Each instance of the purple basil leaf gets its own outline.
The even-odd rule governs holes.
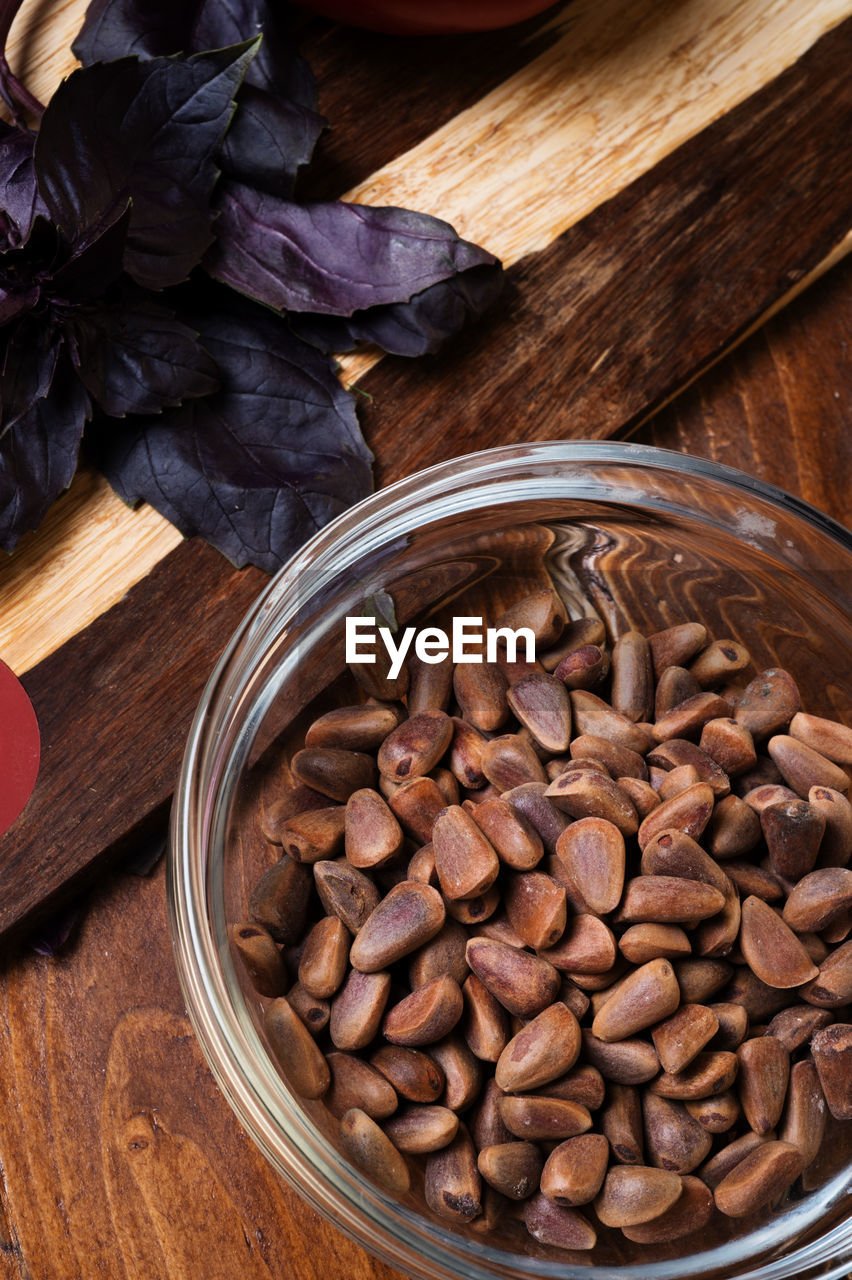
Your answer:
[[[74,313],[68,325],[73,336],[78,375],[92,397],[106,414],[116,417],[132,414],[156,413],[167,406],[175,406],[188,398],[208,395],[218,389],[219,380],[215,362],[200,343],[195,332],[176,318],[171,311],[140,291],[131,290],[111,301]]]
[[[12,72],[7,59],[6,50],[9,34],[15,18],[22,4],[22,0],[0,0],[0,98],[11,113],[17,125],[22,125],[26,114],[34,115],[40,117],[44,109],[40,102]]]
[[[326,123],[317,113],[251,84],[244,83],[238,98],[238,109],[218,155],[220,166],[227,177],[285,198],[291,194],[298,170],[310,160],[315,144]]]
[[[48,395],[37,402],[16,426],[0,437],[0,548],[11,551],[23,533],[38,526],[52,503],[70,483],[76,467],[79,443],[90,408],[89,398],[67,360],[61,360],[57,369]]]
[[[85,67],[97,62],[108,62],[130,55],[148,58],[192,51],[188,41],[198,5],[177,0],[93,0],[88,6],[83,24],[71,46],[73,53]]]
[[[254,50],[254,45],[198,55],[188,60],[157,58],[143,62],[131,57],[74,71],[59,87],[45,110],[35,148],[35,167],[40,190],[52,217],[73,244],[107,223],[132,200],[124,266],[137,283],[156,289],[183,282],[213,239],[210,197],[217,176],[216,155],[232,114],[234,97]]]
[[[494,301],[502,288],[502,272],[499,264],[474,267],[453,278],[436,284],[416,295],[408,302],[375,307],[355,314],[351,318],[317,315],[292,315],[290,324],[301,337],[325,351],[346,352],[361,343],[373,343],[393,354],[412,357],[435,352],[470,319],[478,318]]]
[[[139,877],[147,877],[166,852],[168,841],[168,830],[159,823],[154,830],[135,838],[133,851],[122,861],[121,868],[123,872]]]
[[[18,128],[4,126],[4,131],[0,139],[0,206],[7,219],[4,247],[14,247],[26,241],[36,215],[48,213],[38,191],[33,161],[34,135]]]
[[[291,30],[298,19],[298,11],[284,0],[204,0],[199,6],[189,48],[194,51],[234,44],[263,33],[263,40],[256,56],[246,75],[246,83],[278,94],[304,107],[315,110],[317,98],[315,81],[309,66],[296,52]]]
[[[83,905],[79,900],[61,908],[40,925],[29,939],[29,946],[36,953],[49,958],[54,957],[67,944],[76,925],[82,917]]]
[[[20,244],[9,248],[0,254],[0,275],[5,276],[7,285],[17,279],[21,281],[37,275],[42,281],[51,277],[59,264],[67,254],[67,249],[57,228],[47,216],[39,213],[34,218],[26,240]]]
[[[223,386],[218,393],[152,419],[99,423],[87,438],[93,441],[96,459],[117,492],[129,503],[147,500],[188,535],[200,534],[239,566],[250,562],[272,573],[315,531],[370,491],[370,453],[359,431],[352,397],[341,388],[331,361],[295,337],[283,321],[261,307],[224,299],[218,291],[209,307],[188,316],[216,361]]]
[[[129,200],[124,209],[104,229],[98,229],[77,247],[67,262],[53,273],[51,283],[52,298],[76,302],[100,296],[122,276],[124,252],[132,210]]]
[[[0,286],[0,327],[4,326],[34,307],[38,301],[39,295],[39,287],[34,284],[30,284],[23,288],[7,289]]]
[[[309,311],[348,316],[368,307],[406,301],[430,286],[476,266],[497,263],[491,254],[459,238],[450,225],[431,216],[401,209],[354,205],[341,202],[301,204],[280,200],[241,184],[222,182],[216,195],[220,214],[216,227],[217,239],[204,264],[216,278],[270,306],[284,310]]]
[[[23,313],[36,308],[39,303],[45,281],[49,282],[58,261],[61,261],[63,250],[57,230],[43,215],[36,215],[26,241],[0,253],[0,324],[5,325]]]
[[[199,7],[188,44],[188,50],[215,49],[264,33],[260,48],[249,66],[238,99],[238,109],[218,156],[225,175],[278,196],[289,196],[299,168],[309,161],[327,121],[316,111],[316,83],[309,66],[297,53],[288,32],[290,5],[264,0],[206,0]]]
[[[61,343],[59,335],[52,332],[51,328],[28,317],[16,325],[6,340],[0,384],[0,438],[31,413],[35,405],[47,395],[54,379]]]
[[[246,78],[248,83],[275,91],[304,106],[315,109],[316,91],[313,76],[304,60],[295,52],[288,33],[298,14],[285,0],[111,0],[91,0],[83,24],[71,48],[84,67],[98,61],[111,61],[129,54],[148,57],[195,53],[234,45],[263,33],[265,39]]]
[[[93,0],[73,50],[85,65],[134,53],[144,57],[194,52],[231,46],[263,32],[263,40],[238,95],[239,109],[221,150],[220,163],[227,175],[282,196],[290,193],[298,168],[307,162],[326,123],[316,112],[316,87],[310,68],[297,54],[287,32],[289,5],[258,0],[206,0],[180,4],[167,0]]]
[[[301,204],[280,200],[240,184],[223,182],[216,193],[220,216],[216,226],[217,240],[205,259],[205,266],[215,278],[275,309],[349,315],[372,306],[403,302],[430,286],[482,264],[496,264],[496,259],[481,248],[460,239],[450,225],[431,216],[400,209],[356,205],[339,202]]]
[[[223,145],[219,160],[225,175],[278,196],[290,196],[298,169],[310,160],[314,147],[327,122],[316,111],[317,94],[314,78],[306,62],[297,54],[287,29],[288,5],[271,0],[206,0],[200,8],[192,37],[192,49],[219,47],[263,33],[261,45],[247,72],[238,98],[239,108]]]

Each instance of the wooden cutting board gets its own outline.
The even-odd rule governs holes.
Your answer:
[[[318,77],[321,108],[333,123],[304,195],[400,204],[437,214],[504,257],[507,289],[492,313],[437,357],[412,362],[368,352],[344,361],[342,376],[360,387],[364,432],[377,457],[377,484],[452,455],[513,440],[624,436],[852,247],[852,0],[572,0],[515,29],[480,36],[407,40],[344,30],[318,20],[305,21],[302,46]],[[216,657],[265,579],[257,570],[236,571],[217,553],[180,535],[150,509],[129,513],[92,475],[81,475],[38,533],[27,538],[0,575],[0,656],[21,674],[37,710],[43,737],[42,772],[29,807],[0,843],[0,934],[27,929],[150,829],[163,823],[194,705]],[[66,48],[82,17],[82,4],[49,2],[26,9],[15,29],[12,65],[31,64],[29,83],[43,98],[71,65]]]

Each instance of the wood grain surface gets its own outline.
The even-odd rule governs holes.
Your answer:
[[[734,352],[712,372],[632,435],[634,441],[686,452],[741,469],[798,496],[852,529],[852,364],[852,261],[842,264]]]
[[[244,1277],[248,1280],[326,1280],[329,1276],[386,1280],[393,1274],[371,1260],[303,1204],[270,1170],[235,1120],[204,1063],[182,1005],[167,940],[163,865],[151,879],[119,877],[104,886],[68,954],[54,961],[21,957],[5,966],[0,998],[6,1034],[1,1037],[3,1126],[2,1147],[4,1228],[0,1236],[0,1276],[25,1280],[193,1280]]]
[[[573,0],[516,29],[483,35],[416,41],[347,33],[317,20],[305,23],[304,46],[318,77],[321,106],[332,123],[305,194],[342,195],[377,203],[408,204],[456,221],[461,230],[515,262],[545,246],[722,114],[774,80],[852,12],[852,0],[728,0]],[[178,540],[174,529],[148,508],[131,514],[87,477],[61,500],[42,530],[27,536],[0,576],[0,654],[20,674],[122,597]],[[68,47],[84,13],[85,0],[28,0],[12,32],[11,59],[44,100],[74,64]],[[345,377],[354,381],[377,361],[374,353],[345,361]],[[29,610],[27,585],[35,574],[44,586]],[[97,524],[103,533],[95,546],[85,532]],[[57,561],[53,549],[61,538],[64,557]]]
[[[310,1210],[271,1172],[240,1129],[208,1073],[182,1007],[168,939],[162,867],[146,879],[116,872],[103,879],[68,950],[54,960],[22,953],[7,959],[0,978],[0,1153],[3,1218],[0,1228],[0,1277],[4,1280],[229,1280],[238,1274],[273,1280],[391,1280],[394,1273],[351,1244]],[[635,439],[757,471],[842,519],[848,519],[852,445],[847,426],[852,408],[852,271],[849,264],[822,280],[637,433]]]
[[[364,418],[382,482],[461,450],[516,439],[614,434],[715,459],[765,477],[851,523],[852,263],[841,263],[730,353],[728,349],[850,244],[850,0],[622,0],[616,22],[614,0],[574,0],[511,32],[453,40],[408,41],[350,33],[314,20],[304,26],[305,49],[319,76],[322,107],[335,123],[306,193],[410,203],[459,220],[470,235],[499,245],[512,264],[502,308],[445,356],[411,364],[358,357],[344,373],[370,394]],[[242,1131],[209,1074],[183,1007],[170,948],[162,863],[144,879],[120,869],[164,816],[192,711],[216,656],[265,579],[257,572],[238,573],[207,547],[184,542],[150,509],[131,515],[86,474],[0,575],[0,656],[13,649],[41,717],[45,748],[42,777],[30,807],[0,845],[9,874],[0,897],[0,932],[7,931],[0,980],[0,1280],[255,1280],[393,1280],[394,1274],[313,1213],[270,1169]],[[14,63],[32,65],[43,97],[72,64],[66,46],[82,15],[83,0],[31,0],[15,30]],[[80,895],[83,917],[65,950],[54,960],[32,954],[19,941],[38,911],[70,894]],[[504,205],[500,172],[517,183]],[[543,122],[555,94],[564,105]]]
[[[16,673],[24,673],[55,651],[60,643],[82,631],[183,541],[181,533],[147,504],[132,512],[118,497],[101,474],[81,466],[68,490],[53,504],[39,530],[25,536],[0,572],[0,653]]]
[[[685,144],[538,253],[527,256],[508,272],[507,298],[477,328],[456,340],[448,351],[413,365],[389,356],[360,382],[370,398],[362,413],[369,439],[380,460],[380,481],[394,479],[431,462],[502,441],[509,423],[513,439],[603,438],[636,424],[735,342],[799,278],[815,268],[852,226],[852,87],[846,70],[852,58],[852,19],[827,36],[776,81]],[[410,429],[417,420],[429,423],[428,433]]]
[[[38,717],[42,740],[42,770],[24,820],[17,822],[3,840],[0,878],[11,891],[0,899],[0,932],[10,929],[33,912],[55,909],[60,895],[77,892],[96,873],[101,860],[120,851],[123,838],[146,819],[154,822],[174,789],[187,731],[204,679],[209,675],[236,624],[267,580],[258,570],[236,571],[204,544],[183,543],[123,600],[117,614],[105,614],[23,678]]]

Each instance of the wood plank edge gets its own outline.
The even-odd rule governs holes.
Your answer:
[[[833,268],[841,263],[852,251],[852,229],[843,240],[813,269],[801,278],[789,291],[779,298],[726,346],[700,367],[670,394],[638,418],[626,424],[622,430],[616,433],[616,439],[626,439],[649,422],[661,411],[670,405],[707,373],[727,357],[822,278]]]
[[[173,798],[171,794],[165,801],[161,801],[139,819],[119,838],[102,849],[84,866],[57,885],[55,889],[35,906],[9,924],[0,935],[0,954],[9,957],[39,941],[52,923],[67,912],[79,911],[79,917],[72,926],[72,935],[88,908],[91,893],[101,885],[106,877],[118,874],[147,874],[137,870],[136,864],[142,851],[157,845],[162,845],[162,853],[151,861],[149,870],[153,870],[165,852]]]
[[[269,578],[256,569],[238,570],[209,546],[195,539],[184,541],[110,609],[23,676],[22,682],[35,707],[42,735],[42,764],[32,797],[20,817],[0,839],[0,934],[20,933],[88,883],[90,863],[100,867],[136,848],[174,792],[190,724],[203,688],[227,642]],[[170,607],[177,598],[182,603],[179,612]]]

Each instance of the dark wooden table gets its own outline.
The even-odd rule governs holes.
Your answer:
[[[192,706],[216,653],[263,579],[253,572],[239,575],[206,548],[183,543],[80,635],[70,635],[24,677],[41,717],[47,757],[32,804],[0,844],[5,866],[32,879],[32,893],[6,909],[7,951],[0,976],[0,1277],[18,1280],[257,1278],[374,1280],[392,1274],[311,1211],[273,1174],[238,1126],[198,1050],[178,989],[167,928],[163,862],[139,876],[126,863],[163,820]],[[517,439],[614,436],[688,452],[741,468],[801,496],[847,525],[852,524],[852,264],[834,260],[852,223],[850,136],[850,6],[841,5],[792,52],[716,113],[709,102],[695,130],[534,249],[525,247],[508,271],[507,292],[492,316],[443,356],[413,364],[387,358],[361,375],[371,397],[362,416],[381,484],[454,453]],[[590,20],[591,5],[553,10],[547,24],[469,41],[391,41],[315,23],[306,27],[305,48],[319,76],[323,108],[338,127],[325,149],[313,193],[336,195],[366,179],[507,84],[532,60],[548,56],[557,34]],[[33,954],[26,941],[45,896],[56,906],[76,894],[83,912],[67,946],[53,959]],[[635,39],[652,39],[651,7],[680,22],[690,5],[635,6]],[[179,656],[168,668],[146,664],[150,626]],[[164,610],[190,584],[192,600],[186,621]],[[727,24],[769,5],[744,1],[724,8]],[[789,24],[813,7],[789,3]]]

